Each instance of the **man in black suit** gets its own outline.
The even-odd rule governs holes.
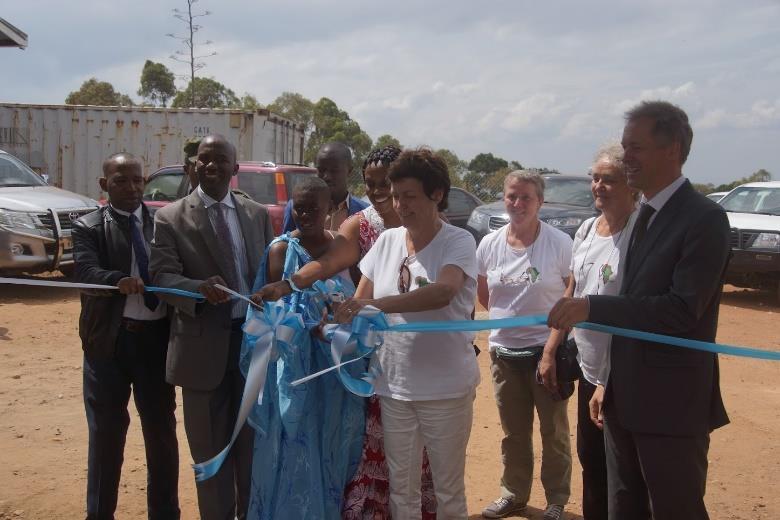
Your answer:
[[[555,328],[566,328],[583,321],[706,341],[715,340],[723,275],[729,256],[729,223],[722,208],[694,190],[680,172],[690,149],[693,134],[686,114],[679,108],[664,101],[644,102],[628,112],[622,140],[629,185],[643,192],[642,203],[629,248],[626,273],[619,296],[592,295],[586,298],[564,298],[551,310],[548,324]],[[717,354],[613,336],[611,350],[611,370],[605,393],[595,395],[590,407],[595,421],[603,417],[608,470],[609,518],[613,520],[652,519],[656,520],[708,519],[704,500],[710,431],[729,423],[720,394]]]
[[[180,515],[178,500],[178,448],[176,431],[174,387],[164,381],[169,327],[165,305],[144,289],[149,280],[148,266],[149,244],[153,235],[153,221],[142,201],[144,182],[141,163],[129,153],[111,155],[103,164],[103,176],[99,181],[102,190],[108,193],[108,205],[79,219],[73,226],[74,254],[78,282],[117,286],[118,290],[84,291],[81,296],[82,306],[79,327],[84,352],[83,371],[83,391],[89,434],[87,492],[87,520],[114,519],[126,434],[130,420],[127,409],[131,388],[140,418],[145,444],[148,476],[147,497],[149,519],[178,519]]]

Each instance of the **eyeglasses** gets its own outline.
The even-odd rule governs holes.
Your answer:
[[[403,294],[408,292],[410,288],[411,282],[411,273],[407,264],[409,258],[408,256],[403,259],[399,269],[398,283],[398,287],[399,293]]]

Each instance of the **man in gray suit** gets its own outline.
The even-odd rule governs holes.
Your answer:
[[[724,272],[729,256],[729,223],[723,208],[695,191],[681,171],[690,150],[693,134],[686,112],[668,102],[643,102],[627,113],[622,142],[629,185],[643,192],[640,210],[630,240],[620,295],[591,295],[586,298],[563,298],[551,310],[548,323],[554,328],[566,328],[584,321],[710,342],[716,338],[718,312]],[[590,411],[596,424],[603,418],[608,476],[609,520],[708,520],[704,500],[710,431],[729,423],[720,393],[718,358],[716,354],[614,335],[611,344],[611,368],[605,394],[594,393]]]
[[[221,135],[209,135],[199,144],[195,169],[200,184],[190,195],[158,211],[155,217],[155,233],[151,252],[150,267],[155,285],[202,293],[206,299],[202,304],[188,298],[162,296],[173,308],[165,378],[170,383],[182,387],[184,422],[191,453],[197,463],[213,458],[229,442],[244,387],[244,380],[238,365],[246,303],[234,300],[214,285],[221,284],[243,294],[249,294],[262,258],[264,249],[274,236],[266,209],[253,201],[232,195],[229,188],[231,179],[238,171],[235,148]],[[200,514],[203,520],[222,520],[246,517],[250,487],[253,438],[249,427],[245,426],[219,472],[213,478],[197,484]]]

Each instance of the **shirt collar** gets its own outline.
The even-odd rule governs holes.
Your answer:
[[[211,197],[203,191],[200,185],[195,190],[203,202],[206,209],[219,202],[233,209],[235,206],[230,189],[222,200],[218,201]]]
[[[332,209],[330,213],[334,213],[343,209],[348,209],[349,207],[351,196],[349,192],[348,191],[346,198]]]
[[[132,213],[139,221],[142,219],[143,212],[142,209],[142,205],[139,205]],[[109,204],[112,210],[118,214],[125,217],[130,218],[131,213],[121,210]]]
[[[640,201],[649,205],[654,208],[656,212],[660,211],[676,191],[685,183],[686,179],[684,176],[680,176],[650,199],[649,200],[643,195]]]

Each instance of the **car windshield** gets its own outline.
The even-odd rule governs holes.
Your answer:
[[[780,215],[780,187],[738,187],[731,192],[719,202],[726,211],[734,212],[776,215]]]
[[[593,199],[590,188],[590,180],[586,178],[580,179],[573,179],[559,178],[551,176],[543,178],[545,182],[544,199],[544,203],[561,204],[567,204],[576,206],[589,207],[593,204]]]
[[[277,198],[275,180],[275,175],[256,172],[238,172],[238,189],[244,192],[253,200],[262,204],[278,204]]]
[[[0,187],[16,187],[39,186],[46,186],[45,181],[23,163],[10,155],[2,154],[0,157]]]
[[[148,201],[173,201],[177,199],[178,190],[182,180],[183,172],[175,172],[158,175],[150,180],[145,187],[143,196],[143,200]]]

